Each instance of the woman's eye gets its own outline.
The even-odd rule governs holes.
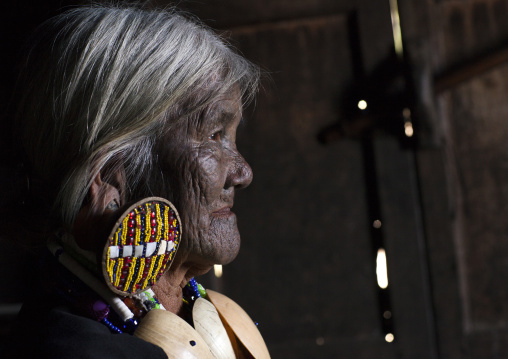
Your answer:
[[[211,136],[209,136],[210,139],[214,141],[218,141],[221,140],[222,136],[222,131],[218,131],[214,132]]]

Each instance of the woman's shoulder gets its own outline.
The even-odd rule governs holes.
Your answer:
[[[128,334],[112,334],[107,327],[101,323],[72,313],[64,307],[55,307],[48,310],[41,309],[39,305],[32,303],[26,303],[22,309],[19,316],[12,329],[7,350],[8,358],[27,358],[31,357],[50,358],[139,358],[147,357],[152,358],[168,358],[163,350],[157,346]]]

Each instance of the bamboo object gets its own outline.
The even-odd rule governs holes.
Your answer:
[[[206,343],[196,330],[190,326],[187,322],[172,312],[158,309],[154,309],[148,313],[135,331],[134,335],[146,341],[161,347],[167,355],[169,359],[214,359]]]
[[[263,339],[256,325],[244,310],[236,303],[227,297],[215,291],[207,289],[207,294],[210,300],[217,310],[227,331],[232,332],[237,339],[254,358],[259,359],[269,359],[270,355]],[[235,347],[235,343],[233,343],[237,357],[243,357],[241,348]]]
[[[235,359],[236,357],[230,340],[217,311],[213,304],[207,300],[199,297],[195,302],[193,308],[193,318],[195,330],[198,332],[207,344],[214,358],[219,359]]]

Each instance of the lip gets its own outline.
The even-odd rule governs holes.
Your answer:
[[[216,211],[212,212],[213,215],[219,217],[228,217],[233,215],[235,214],[231,211],[231,207],[230,206],[226,206]]]

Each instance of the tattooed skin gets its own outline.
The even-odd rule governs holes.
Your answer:
[[[208,265],[230,263],[236,256],[240,247],[240,237],[237,226],[236,216],[231,209],[234,203],[235,190],[249,185],[252,180],[252,170],[236,148],[236,131],[242,117],[242,108],[240,99],[233,95],[215,102],[198,122],[176,127],[166,134],[165,148],[161,152],[160,165],[172,191],[166,195],[172,199],[180,214],[183,225],[183,238],[178,255],[188,255],[189,259]]]

